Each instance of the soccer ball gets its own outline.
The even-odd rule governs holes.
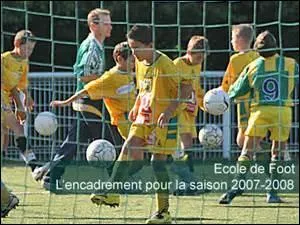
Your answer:
[[[116,151],[114,146],[109,141],[102,139],[98,139],[89,144],[89,145],[86,152],[86,157],[87,161],[93,164],[95,163],[104,167],[109,167],[116,159]]]
[[[229,105],[229,98],[228,94],[221,89],[219,88],[215,88],[210,90],[205,94],[203,101],[205,110],[209,113],[213,115],[220,115],[222,114],[228,109]]]
[[[218,147],[222,144],[223,138],[222,130],[216,125],[214,124],[206,124],[199,132],[199,140],[201,144],[208,148],[213,148]]]
[[[46,111],[38,114],[34,121],[34,127],[35,129],[40,135],[49,136],[53,134],[54,134],[57,129],[58,125],[57,119],[55,114],[51,112]]]

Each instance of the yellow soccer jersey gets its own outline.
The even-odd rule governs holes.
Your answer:
[[[178,94],[178,85],[179,83],[177,70],[172,60],[166,55],[158,51],[155,52],[159,55],[157,58],[151,65],[145,65],[145,63],[136,60],[136,74],[139,91],[140,105],[138,115],[135,123],[140,124],[144,124],[149,125],[156,124],[158,118],[160,114],[166,110],[172,100],[176,99]]]
[[[192,85],[194,92],[193,96],[190,97],[195,99],[190,99],[193,103],[196,99],[197,104],[201,107],[203,106],[203,100],[204,92],[200,85],[200,78],[201,64],[195,65],[190,65],[186,63],[182,57],[180,57],[174,60],[175,67],[176,66],[179,73],[180,78],[182,82],[192,84]],[[196,117],[198,110],[198,105],[193,113]]]
[[[6,52],[2,54],[1,55],[1,94],[3,95],[4,103],[5,104],[9,104],[9,97],[11,94],[11,90],[15,87],[16,87],[21,90],[23,90],[27,88],[28,84],[28,80],[27,76],[29,68],[28,65],[28,60],[26,59],[21,59],[13,56],[11,52]]]
[[[247,65],[254,60],[259,57],[259,55],[256,51],[252,50],[251,50],[247,52],[245,52],[237,53],[231,56],[230,59],[229,63],[226,70],[222,83],[222,89],[227,93],[230,87],[238,78],[241,72],[242,72],[246,65]]]
[[[84,88],[87,92],[92,100],[104,99],[105,104],[109,113],[111,117],[111,124],[118,125],[120,121],[125,119],[124,114],[128,113],[132,108],[134,104],[135,100],[135,86],[133,80],[133,76],[125,72],[119,70],[115,67],[106,72],[99,78],[86,84]]]

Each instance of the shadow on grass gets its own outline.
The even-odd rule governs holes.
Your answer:
[[[111,217],[113,218],[105,217],[59,217],[51,216],[47,217],[29,216],[13,216],[9,218],[11,219],[15,219],[20,218],[25,219],[36,219],[59,220],[63,219],[70,220],[97,220],[112,221],[116,220],[125,221],[143,221],[149,218],[144,217],[129,217],[125,218],[121,217]],[[177,218],[172,218],[173,221],[201,221],[205,220],[210,221],[231,221],[228,219],[216,219],[212,218],[194,217],[175,217]]]

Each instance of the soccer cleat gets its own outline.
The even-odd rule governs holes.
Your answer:
[[[61,183],[61,179],[60,181],[59,179],[54,182],[52,181],[51,183],[50,178],[51,177],[46,176],[44,177],[43,178],[41,182],[42,187],[46,190],[57,194],[62,193],[61,191],[63,188]]]
[[[242,194],[242,192],[240,191],[230,190],[228,191],[220,197],[219,204],[230,204],[235,197]]]
[[[18,206],[19,202],[19,199],[14,194],[10,193],[9,199],[9,203],[8,204],[4,210],[1,210],[1,218],[4,217],[6,217],[10,211]]]
[[[119,207],[120,201],[120,195],[118,194],[92,194],[90,197],[91,201],[97,205],[106,205],[112,207]]]
[[[284,202],[278,195],[270,193],[267,193],[267,197],[266,202],[269,203],[284,203]]]
[[[35,181],[37,181],[42,180],[42,179],[46,173],[48,173],[50,166],[50,162],[46,163],[44,166],[38,167],[36,167],[32,173],[32,176]]]
[[[146,220],[146,224],[170,224],[172,223],[172,219],[169,212],[155,212],[150,218]]]

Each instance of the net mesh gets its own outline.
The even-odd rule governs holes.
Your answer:
[[[30,60],[29,90],[36,104],[28,120],[28,136],[30,144],[40,160],[45,163],[52,158],[59,145],[63,142],[72,122],[77,119],[70,106],[54,110],[48,106],[53,99],[66,99],[76,91],[76,79],[72,73],[77,50],[81,42],[87,36],[86,16],[91,9],[99,7],[111,10],[113,30],[112,37],[105,41],[106,69],[113,67],[112,52],[115,44],[124,41],[126,32],[135,24],[149,24],[153,26],[153,37],[155,41],[155,48],[165,53],[173,59],[184,54],[188,40],[194,33],[206,36],[209,40],[211,48],[208,60],[204,62],[201,80],[204,90],[207,91],[220,85],[230,56],[233,52],[230,41],[232,24],[249,23],[254,26],[256,34],[268,29],[276,36],[281,54],[299,59],[299,2],[251,2],[231,1],[227,2],[211,1],[143,1],[139,2],[121,1],[65,1],[61,2],[45,1],[41,2],[29,1],[1,1],[1,52],[11,50],[15,33],[21,29],[30,29],[37,37],[37,45]],[[95,208],[89,201],[87,195],[67,195],[57,196],[44,191],[31,180],[29,170],[22,167],[13,167],[4,163],[0,169],[4,172],[2,177],[13,190],[18,194],[22,201],[21,207],[10,218],[6,219],[5,223],[70,223],[93,222],[106,223],[139,223],[153,212],[155,204],[155,197],[151,195],[142,196],[122,196],[122,207],[116,210],[111,210],[103,207]],[[248,196],[237,202],[242,207],[247,207],[244,202],[250,202],[249,210],[240,210],[240,208],[222,208],[216,205],[216,200],[219,196],[209,194],[193,197],[171,197],[171,214],[177,223],[205,223],[211,221],[215,223],[253,223],[266,222],[265,217],[270,223],[295,222],[299,220],[298,204],[298,196],[288,196],[291,200],[292,207],[269,207],[264,204],[260,195]],[[198,142],[194,143],[193,153],[196,159],[235,159],[240,152],[235,142],[237,131],[236,110],[233,104],[230,110],[221,116],[213,116],[200,111],[197,120],[197,132],[207,123],[217,124],[222,130],[224,139],[222,146],[212,150],[207,150]],[[44,111],[52,111],[58,116],[59,130],[51,137],[40,136],[34,129],[33,122],[38,113]],[[293,160],[299,157],[299,91],[297,87],[294,96],[293,121],[287,148],[289,155]],[[20,161],[19,154],[14,143],[14,135],[10,133],[10,144],[4,159]],[[77,153],[77,160],[85,159],[86,145]],[[8,179],[13,173],[15,178]]]

